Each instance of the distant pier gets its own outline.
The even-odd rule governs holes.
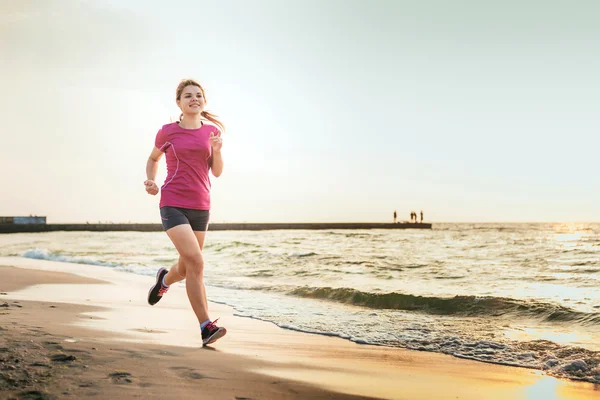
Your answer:
[[[250,230],[250,231],[271,230],[325,230],[348,229],[356,230],[359,229],[432,229],[432,224],[428,223],[210,223],[208,230],[213,231]],[[98,231],[102,232],[111,231],[130,231],[149,232],[164,231],[161,224],[77,224],[35,224],[30,223],[26,224],[4,224],[0,223],[0,233],[16,233],[39,232],[64,231]]]

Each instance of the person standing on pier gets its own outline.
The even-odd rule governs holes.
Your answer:
[[[144,183],[147,193],[154,196],[160,191],[155,181],[160,158],[166,153],[167,176],[161,188],[160,213],[163,227],[179,253],[179,259],[170,269],[160,268],[156,276],[156,283],[149,289],[148,302],[152,306],[159,302],[175,282],[186,280],[186,291],[193,310],[199,322],[203,346],[214,342],[226,334],[226,328],[216,326],[216,320],[210,321],[204,279],[204,260],[202,252],[208,227],[210,210],[210,187],[209,170],[216,178],[222,174],[224,166],[223,158],[221,152],[223,143],[221,133],[225,126],[214,115],[204,110],[206,103],[205,93],[200,84],[193,80],[182,80],[176,90],[176,102],[182,113],[179,121],[162,126],[155,137],[155,145],[148,159],[146,169],[147,179]]]
[[[393,214],[393,222],[396,223],[397,221],[397,214],[396,209]]]
[[[423,210],[421,210],[420,213],[420,223],[423,223],[424,215]]]

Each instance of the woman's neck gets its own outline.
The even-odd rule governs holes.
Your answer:
[[[189,115],[184,115],[182,120],[178,123],[182,128],[189,129],[197,129],[201,127],[203,123],[202,124],[203,117],[199,114],[190,114],[192,115],[187,114]]]

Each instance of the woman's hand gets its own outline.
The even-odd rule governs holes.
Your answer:
[[[217,135],[215,135],[215,132],[211,132],[210,135],[210,142],[213,152],[220,152],[222,148],[222,139],[220,134],[221,133],[217,131]]]
[[[155,195],[159,192],[158,186],[156,184],[153,180],[147,180],[145,181],[144,182],[145,188],[148,194]]]

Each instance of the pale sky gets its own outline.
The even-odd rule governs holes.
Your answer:
[[[600,147],[600,3],[593,1],[403,1],[399,0],[141,1],[0,0],[0,129],[4,150],[0,159],[3,175],[0,215],[46,215],[49,222],[159,222],[158,200],[144,191],[145,167],[158,128],[180,114],[173,97],[179,79],[192,77],[206,89],[209,110],[219,115],[229,129],[224,136],[225,172],[219,179],[212,178],[212,222],[389,221],[395,209],[402,219],[409,219],[409,212],[424,210],[426,219],[433,222],[537,222],[600,221],[599,151]],[[167,173],[163,157],[157,180],[161,185]]]

